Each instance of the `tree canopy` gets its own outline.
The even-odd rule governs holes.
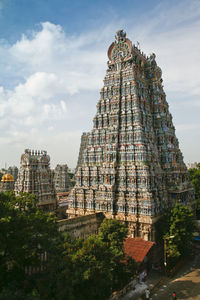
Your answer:
[[[164,238],[167,244],[167,250],[166,248],[167,253],[168,261],[172,263],[172,264],[180,258],[186,255],[190,251],[191,247],[191,243],[193,238],[194,222],[194,217],[192,212],[189,207],[185,206],[178,202],[173,208],[169,209],[161,220],[158,225],[160,232],[162,243]]]
[[[189,176],[192,183],[194,187],[195,191],[195,195],[197,206],[197,212],[200,218],[200,163],[198,163],[197,166],[197,168],[193,168],[189,169]]]
[[[194,222],[194,218],[193,214],[189,208],[181,204],[177,204],[171,211],[170,218],[170,223],[169,230],[166,235],[167,236],[174,236],[172,237],[174,238],[169,240],[169,246],[174,245],[176,245],[177,251],[177,256],[182,256],[186,254],[187,254],[191,247],[191,242],[193,238]],[[169,248],[169,255],[170,253],[170,246]]]
[[[90,300],[97,299],[107,299],[111,295],[112,291],[122,288],[130,279],[133,275],[136,269],[136,264],[131,258],[124,264],[125,257],[123,249],[123,240],[127,234],[127,230],[124,224],[118,221],[105,219],[102,224],[97,235],[91,235],[87,240],[79,239],[75,239],[68,235],[65,236],[64,245],[62,255],[57,261],[56,264],[51,265],[51,271],[43,277],[39,287],[40,293],[45,300],[59,300],[72,299],[82,300],[86,299]]]
[[[46,262],[45,255],[50,255],[57,251],[57,244],[58,234],[56,222],[54,216],[48,215],[37,207],[37,201],[35,196],[27,193],[16,196],[11,192],[6,193],[0,193],[0,280],[1,284],[0,288],[2,293],[7,290],[20,292],[30,288],[35,273],[45,267]]]
[[[99,234],[90,236],[87,240],[73,238],[67,234],[61,234],[58,230],[56,220],[53,215],[47,214],[37,207],[37,201],[34,195],[25,193],[16,197],[12,192],[0,194],[0,300],[60,300],[107,299],[114,290],[119,289],[125,285],[134,273],[135,269],[135,264],[133,260],[129,259],[125,260],[123,245],[123,241],[127,234],[127,230],[124,224],[115,220],[104,220],[99,230]]]

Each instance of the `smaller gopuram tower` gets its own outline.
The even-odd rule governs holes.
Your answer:
[[[69,170],[67,164],[62,165],[58,164],[54,170],[54,177],[53,179],[56,193],[64,192],[68,192],[71,188],[72,186],[70,178],[68,172]]]
[[[75,171],[77,171],[78,167],[82,165],[84,161],[84,150],[87,148],[88,144],[88,133],[84,132],[81,137],[81,141],[80,146],[78,159],[76,169]]]
[[[87,137],[85,145],[81,144],[78,166],[76,173],[76,184],[69,195],[69,208],[67,212],[69,217],[88,214],[96,212],[103,212],[107,218],[115,218],[123,221],[128,225],[130,236],[135,237],[139,236],[146,240],[155,240],[155,224],[167,208],[174,205],[178,202],[194,207],[194,193],[183,158],[175,132],[175,128],[172,121],[172,116],[169,111],[165,93],[163,89],[162,71],[157,64],[153,53],[149,58],[129,40],[123,30],[119,30],[116,35],[115,40],[109,47],[107,68],[103,87],[100,91],[100,98],[97,104],[97,111],[93,121],[93,129],[88,133],[83,135]]]
[[[27,192],[33,194],[35,194],[39,201],[38,205],[43,209],[47,211],[53,211],[56,207],[56,202],[55,191],[53,181],[53,177],[50,168],[50,157],[46,151],[32,150],[26,149],[24,154],[21,155],[21,159],[19,171],[17,180],[15,184],[15,193],[19,195],[19,192]]]

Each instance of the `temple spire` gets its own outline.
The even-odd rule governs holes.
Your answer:
[[[109,60],[103,87],[100,92],[100,99],[97,104],[97,111],[93,121],[93,129],[82,137],[82,141],[76,175],[76,184],[71,192],[68,212],[69,216],[83,215],[101,211],[108,218],[116,218],[127,223],[131,237],[140,236],[147,240],[155,240],[155,224],[169,206],[173,206],[178,201],[192,206],[194,201],[193,189],[189,181],[187,169],[184,163],[177,139],[162,84],[162,71],[157,65],[154,53],[148,58],[138,48],[133,46],[123,30],[119,30],[115,37],[116,41],[111,44],[108,50]]]

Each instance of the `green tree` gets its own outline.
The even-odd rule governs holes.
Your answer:
[[[123,255],[123,242],[126,237],[127,237],[128,231],[128,230],[124,223],[121,222],[115,219],[104,219],[99,229],[99,235],[102,240],[107,243],[112,247],[116,247]]]
[[[166,249],[162,250],[166,252],[167,262],[167,266],[170,270],[179,259],[187,255],[191,248],[191,243],[193,238],[194,222],[194,217],[192,212],[189,207],[183,205],[179,203],[172,208],[167,211],[161,220],[157,224],[158,237],[158,241],[163,247],[165,239]]]
[[[111,292],[112,284],[112,280],[111,257],[108,257],[110,253],[108,247],[99,237],[100,236],[92,235],[88,238],[89,239],[84,241],[82,247],[72,256],[72,260],[76,270],[79,270],[75,279],[77,284],[74,287],[74,291],[75,299],[104,299],[108,298]],[[82,274],[81,281],[79,274]]]
[[[179,256],[183,256],[188,253],[191,248],[191,244],[193,237],[192,232],[193,234],[194,226],[194,217],[192,211],[186,206],[181,205],[183,204],[176,204],[176,205],[171,211],[169,223],[170,223],[169,229],[167,235],[168,237],[173,236],[173,239],[169,239],[169,252],[171,251],[175,255]],[[174,251],[174,246],[176,246],[177,251]]]
[[[75,184],[75,174],[70,172],[68,172],[69,177],[71,181],[72,186],[76,185]]]
[[[110,252],[108,255],[110,256],[111,268],[113,271],[112,276],[112,289],[117,290],[123,287],[130,279],[133,275],[136,270],[136,264],[133,259],[129,257],[125,257],[124,249],[123,244],[124,240],[127,236],[128,230],[125,224],[115,219],[104,219],[99,229],[99,236],[102,240],[107,245]]]
[[[5,289],[0,293],[0,300],[40,300],[40,297],[37,291],[35,290],[33,290],[29,292],[21,290]]]
[[[48,262],[47,267],[44,271],[42,275],[37,282],[37,289],[39,292],[40,300],[65,300],[67,299],[72,300],[79,299],[75,297],[76,287],[82,280],[82,274],[73,261],[73,257],[77,252],[82,247],[83,241],[82,239],[76,239],[69,235],[65,233],[63,235],[63,240],[60,245],[59,254],[55,256]]]
[[[63,247],[62,254],[50,268],[47,268],[47,272],[40,284],[39,289],[42,299],[47,300],[63,300],[67,299],[74,300],[95,299],[99,300],[108,299],[113,290],[120,289],[123,285],[127,283],[134,272],[135,268],[135,264],[132,259],[127,259],[124,264],[125,258],[123,248],[123,239],[126,237],[127,231],[126,227],[118,221],[114,220],[104,220],[100,228],[98,235],[92,235],[86,240],[73,238],[68,235],[65,236]]]
[[[195,195],[197,206],[197,213],[200,217],[200,163],[198,163],[197,166],[197,168],[193,168],[189,169],[189,174],[190,180],[192,183],[194,187],[195,191]]]
[[[47,214],[38,208],[35,196],[28,194],[21,194],[17,198],[12,192],[0,194],[0,300],[62,300],[107,299],[113,290],[119,289],[126,284],[135,271],[135,265],[132,259],[125,258],[123,247],[123,241],[127,234],[127,230],[124,224],[115,220],[104,220],[97,235],[92,235],[86,240],[73,238],[66,234],[62,235],[59,233],[54,216]],[[46,255],[48,259],[40,259]]]
[[[0,292],[1,295],[12,291],[13,298],[9,299],[18,299],[16,293],[23,293],[27,296],[23,299],[28,299],[28,295],[29,293],[31,298],[36,296],[32,295],[33,288],[33,283],[35,279],[39,274],[39,270],[44,269],[47,262],[44,258],[48,251],[49,259],[57,253],[59,235],[55,219],[53,215],[48,215],[37,207],[37,201],[35,196],[27,193],[16,196],[11,192],[7,193],[0,193],[0,283],[1,281]]]

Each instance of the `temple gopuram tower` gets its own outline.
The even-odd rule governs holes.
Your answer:
[[[108,66],[104,80],[104,85],[100,92],[100,99],[97,104],[97,112],[93,120],[93,128],[87,135],[87,142],[78,155],[84,158],[79,162],[76,174],[76,184],[70,193],[68,215],[70,217],[89,214],[102,211],[107,218],[115,218],[126,222],[131,237],[139,236],[147,240],[155,240],[155,224],[160,217],[167,208],[174,205],[178,202],[189,205],[194,207],[194,196],[193,189],[189,181],[187,171],[175,132],[162,84],[162,72],[155,60],[155,53],[148,57],[129,41],[124,30],[119,30],[116,35],[115,40],[108,49]]]
[[[15,193],[18,194],[21,192],[27,192],[33,194],[35,194],[38,200],[38,206],[42,208],[43,210],[48,211],[54,211],[56,208],[56,199],[52,173],[50,169],[50,157],[46,151],[32,150],[26,149],[24,154],[21,155],[21,159],[19,171],[17,180],[15,184]]]
[[[58,164],[57,163],[56,169],[55,167],[53,174],[54,172],[54,177],[53,179],[56,193],[63,192],[68,192],[70,190],[72,186],[70,178],[68,172],[69,170],[67,164],[62,165]]]

